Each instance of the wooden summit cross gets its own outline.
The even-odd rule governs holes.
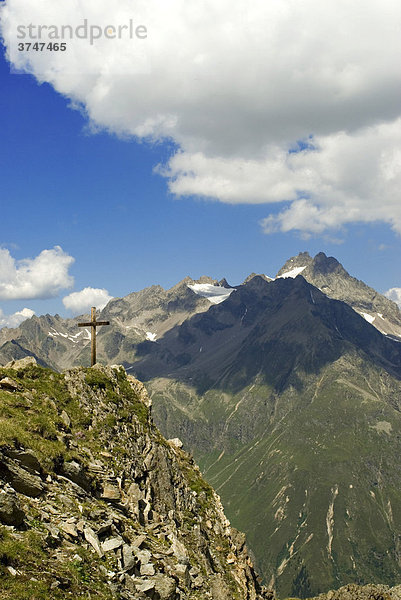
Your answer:
[[[96,363],[96,327],[99,326],[108,325],[111,323],[108,321],[96,321],[96,307],[91,307],[91,321],[84,323],[79,323],[77,327],[91,327],[91,366],[94,366]]]

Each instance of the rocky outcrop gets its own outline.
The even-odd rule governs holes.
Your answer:
[[[349,584],[335,591],[332,590],[325,594],[321,594],[312,600],[393,600],[401,600],[401,586],[392,587],[385,585],[377,585],[371,584],[363,586],[359,586],[355,584]]]
[[[154,426],[149,411],[150,402],[143,387],[120,367],[73,369],[61,376],[28,363],[14,370],[14,375],[18,389],[12,393],[0,391],[0,428],[8,417],[6,433],[0,445],[0,576],[5,583],[5,598],[16,598],[21,585],[34,597],[40,591],[47,598],[77,597],[87,594],[100,600],[104,598],[170,600],[196,599],[225,600],[261,600],[272,596],[259,583],[241,536],[231,529],[218,497],[202,478],[192,458],[175,441],[168,443]]]
[[[23,511],[21,510],[15,490],[10,486],[4,485],[0,492],[0,522],[7,525],[20,526],[23,522],[25,516]]]

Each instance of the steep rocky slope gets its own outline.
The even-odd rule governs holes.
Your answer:
[[[271,597],[259,585],[244,543],[244,536],[231,528],[224,514],[218,497],[202,478],[196,465],[177,440],[166,441],[151,422],[149,398],[143,386],[120,367],[76,368],[61,375],[41,368],[26,359],[0,371],[0,599],[31,600],[71,598],[181,600],[185,599],[244,600],[260,600]]]
[[[371,584],[363,586],[359,586],[354,584],[350,584],[335,591],[331,590],[326,594],[319,595],[315,600],[319,599],[320,600],[400,600],[401,596],[401,587],[400,585],[392,587],[385,585],[377,585]]]

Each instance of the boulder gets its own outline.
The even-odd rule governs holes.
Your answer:
[[[190,577],[189,572],[188,565],[182,564],[183,563],[179,563],[175,565],[174,570],[175,575],[176,575],[184,586],[189,586],[190,584]]]
[[[63,522],[59,524],[60,529],[69,536],[73,538],[77,538],[79,534],[76,525],[73,523],[65,522]]]
[[[18,383],[12,379],[8,377],[4,377],[4,378],[0,380],[0,389],[7,390],[5,391],[13,392],[17,390],[18,388]]]
[[[31,473],[23,468],[15,461],[5,456],[0,454],[0,476],[3,480],[11,485],[14,490],[27,496],[36,497],[40,495],[44,491],[45,486],[40,477]]]
[[[153,581],[149,580],[141,580],[143,581],[136,580],[138,581],[135,585],[137,590],[140,592],[145,593],[149,593],[153,590],[155,589],[155,585]]]
[[[170,445],[180,449],[184,446],[183,445],[182,441],[178,438],[173,438],[167,440]]]
[[[96,534],[90,527],[86,527],[84,530],[84,536],[86,540],[92,547],[95,550],[99,557],[103,557],[104,555],[100,542]]]
[[[18,370],[20,369],[27,368],[27,367],[32,365],[36,365],[37,363],[36,359],[32,356],[27,356],[23,358],[18,360],[13,360],[6,364],[5,368]]]
[[[154,584],[155,594],[155,598],[158,600],[175,600],[176,596],[176,583],[174,579],[162,574],[158,574],[151,578]]]
[[[20,508],[17,496],[12,489],[7,489],[0,492],[0,522],[6,525],[19,526],[21,525],[24,519],[25,515],[21,508]]]
[[[123,544],[122,552],[123,568],[124,571],[132,571],[137,563],[137,558],[134,556],[133,551],[135,548],[134,549],[130,546],[127,544]]]
[[[123,544],[123,539],[120,537],[114,537],[116,538],[112,538],[105,540],[102,544],[102,548],[103,552],[107,552],[116,550],[122,546]]]
[[[33,474],[38,475],[43,472],[42,466],[33,451],[29,449],[27,450],[19,450],[13,449],[11,450],[7,450],[7,455],[14,460],[19,463],[22,467],[28,471]]]
[[[60,473],[65,477],[78,485],[85,490],[90,491],[91,483],[88,476],[83,468],[77,461],[73,461],[63,463]]]
[[[104,500],[112,502],[117,502],[121,500],[121,493],[118,486],[114,484],[110,483],[105,483],[103,489],[103,491],[100,497]]]
[[[143,576],[151,576],[155,574],[155,569],[154,565],[151,562],[143,564],[141,562],[140,571],[140,575]]]
[[[67,430],[69,430],[71,425],[71,420],[69,416],[65,410],[62,410],[60,417],[61,420],[64,426]]]

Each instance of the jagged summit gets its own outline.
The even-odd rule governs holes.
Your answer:
[[[286,272],[293,270],[295,268],[305,268],[307,274],[310,270],[317,276],[318,274],[325,275],[332,273],[336,273],[342,276],[349,275],[338,260],[333,257],[328,257],[324,252],[320,252],[312,258],[307,251],[304,252],[300,252],[297,256],[289,258],[277,274],[276,277],[280,277]]]
[[[255,277],[260,277],[264,279],[266,281],[273,281],[273,278],[271,278],[268,276],[264,274],[257,274],[253,272],[249,275],[246,278],[243,282],[243,284],[245,284]]]
[[[232,291],[226,300],[206,312],[196,314],[181,326],[170,329],[157,345],[143,346],[133,367],[142,380],[173,375],[183,381],[189,381],[203,389],[207,379],[217,387],[226,385],[232,389],[249,384],[258,372],[260,379],[281,389],[290,383],[295,370],[302,369],[308,372],[317,372],[324,364],[336,360],[344,353],[352,348],[372,358],[395,376],[401,378],[401,345],[380,334],[348,305],[329,298],[302,277],[290,278],[277,278],[273,283],[260,276],[254,276],[245,284]]]
[[[177,284],[166,290],[159,285],[154,285],[124,297],[112,299],[101,313],[101,318],[112,321],[112,326],[99,332],[98,341],[99,358],[105,362],[117,362],[129,366],[135,361],[138,345],[143,342],[150,343],[158,342],[172,328],[180,326],[195,315],[207,312],[215,304],[225,302],[236,288],[228,284],[226,278],[219,281],[205,275],[196,280],[188,276]],[[288,260],[278,273],[277,278],[293,279],[300,275],[330,298],[342,300],[348,304],[382,333],[397,340],[401,340],[401,314],[397,305],[362,282],[349,275],[337,260],[320,252],[313,259],[306,251]],[[35,316],[25,321],[17,329],[0,329],[0,364],[31,354],[42,364],[59,370],[78,364],[89,364],[89,331],[76,329],[79,318],[63,319],[58,316],[45,315],[40,317]],[[246,284],[255,277],[260,277],[267,282],[275,281],[264,274],[258,275],[251,273],[242,285]]]
[[[327,256],[322,251],[313,258],[306,252],[302,252],[296,256],[290,258],[278,272],[277,277],[283,276],[286,272],[297,271],[310,283],[317,287],[327,296],[347,303],[382,333],[401,340],[401,312],[396,304],[361,281],[351,276],[336,258]]]

